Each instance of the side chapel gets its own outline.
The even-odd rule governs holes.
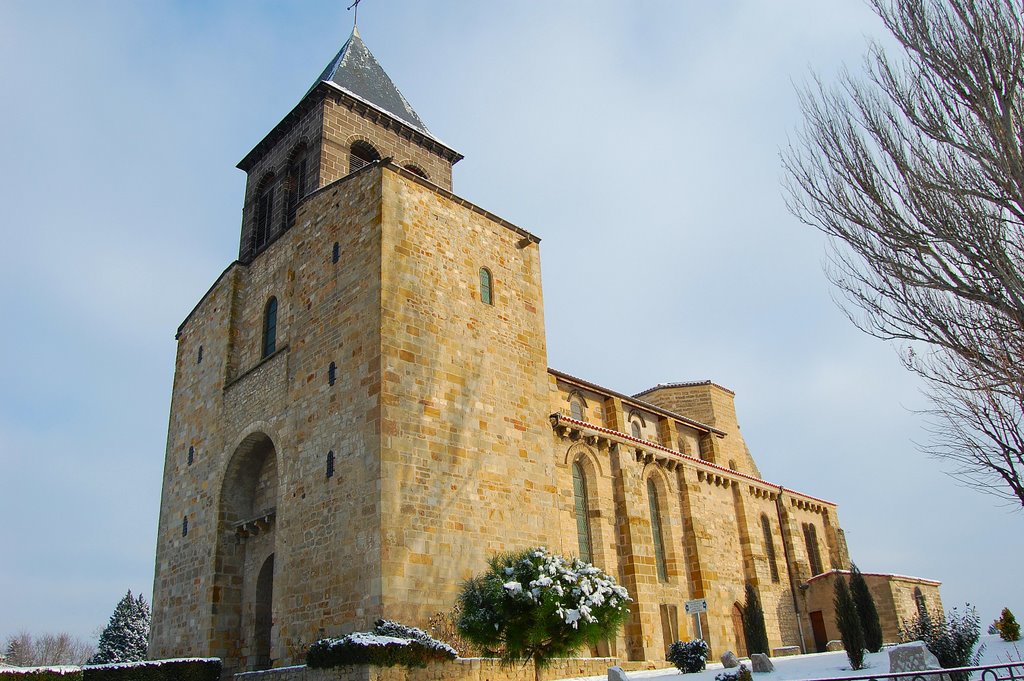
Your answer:
[[[452,193],[452,166],[464,157],[431,133],[354,31],[300,101],[237,165],[247,174],[238,258],[221,274],[179,327],[157,546],[150,657],[219,656],[228,672],[302,663],[306,647],[319,637],[368,629],[381,616],[425,628],[429,616],[451,609],[463,580],[482,571],[493,553],[539,545],[589,560],[617,577],[635,599],[632,617],[617,638],[591,652],[638,663],[663,661],[668,643],[697,636],[696,622],[682,611],[687,600],[707,599],[700,629],[715,653],[746,650],[738,610],[748,582],[760,593],[771,646],[815,651],[835,637],[830,583],[850,562],[835,503],[764,480],[740,432],[731,391],[710,381],[663,384],[630,396],[548,367],[538,236]],[[890,641],[900,618],[925,604],[940,609],[938,582],[894,575],[869,576]]]

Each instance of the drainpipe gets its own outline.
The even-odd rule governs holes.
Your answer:
[[[782,513],[782,495],[785,490],[783,486],[779,485],[779,493],[776,500],[776,507],[781,537],[783,541],[784,556],[787,566],[787,574],[796,617],[797,619],[799,638],[802,652],[806,654],[807,650],[802,625],[802,618],[799,603],[793,581],[793,576],[795,569],[792,567],[788,545],[785,534]]]

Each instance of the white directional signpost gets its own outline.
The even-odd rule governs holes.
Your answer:
[[[707,599],[696,599],[685,602],[684,608],[687,615],[692,615],[695,617],[696,627],[698,635],[698,639],[703,639],[702,629],[700,617],[700,613],[703,613],[707,611]]]

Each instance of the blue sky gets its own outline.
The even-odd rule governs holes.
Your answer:
[[[854,560],[866,571],[888,571],[941,579],[946,605],[975,603],[986,623],[1004,606],[1023,609],[1021,517],[985,495],[959,487],[914,445],[927,439],[918,382],[902,369],[892,348],[855,330],[834,305],[822,268],[825,241],[790,217],[783,206],[779,152],[800,123],[794,87],[814,69],[830,80],[843,62],[857,70],[869,36],[884,40],[878,22],[860,1],[758,0],[705,3],[584,0],[543,3],[399,0],[364,0],[359,32],[431,131],[466,155],[455,171],[455,192],[540,236],[550,365],[625,393],[637,392],[660,382],[709,378],[734,390],[744,436],[766,479],[837,502]],[[236,253],[244,175],[233,167],[299,99],[351,31],[349,2],[172,2],[6,0],[0,4],[0,192],[4,246],[0,251],[0,304],[7,314],[0,349],[0,638],[22,629],[94,635],[128,587],[149,597],[175,346],[174,329]]]

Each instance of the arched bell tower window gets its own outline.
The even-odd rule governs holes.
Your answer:
[[[586,481],[582,467],[579,462],[574,462],[572,466],[574,498],[574,508],[577,526],[579,558],[587,563],[593,563],[591,529],[589,519],[589,505]]]
[[[262,341],[262,357],[265,358],[276,352],[276,336],[278,303],[275,297],[271,297],[267,303],[265,308]]]
[[[349,158],[349,172],[352,173],[372,163],[381,159],[380,154],[374,146],[367,142],[359,140],[351,144]]]
[[[418,166],[414,164],[408,164],[403,167],[410,172],[424,179],[429,179],[428,176],[424,170]]]
[[[300,200],[305,196],[308,190],[308,146],[303,142],[296,146],[290,155],[286,178],[285,177],[286,208],[284,218],[283,230],[287,230],[293,225]]]
[[[492,276],[490,270],[485,267],[480,269],[479,275],[480,277],[480,296],[482,302],[489,305],[493,305],[493,285]]]
[[[274,206],[274,175],[271,173],[264,177],[259,184],[256,194],[256,212],[252,240],[252,250],[253,256],[265,247],[271,239],[271,230]]]

